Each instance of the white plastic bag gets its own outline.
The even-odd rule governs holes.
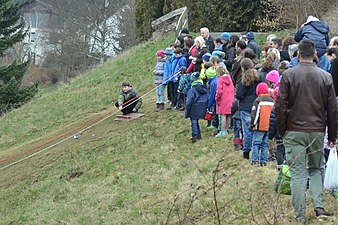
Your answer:
[[[330,149],[329,157],[327,163],[326,172],[325,170],[324,187],[325,189],[329,189],[338,188],[338,162],[337,151],[336,147],[334,147]]]

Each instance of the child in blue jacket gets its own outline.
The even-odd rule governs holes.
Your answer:
[[[199,124],[199,119],[204,119],[207,110],[208,100],[208,96],[206,88],[203,84],[202,80],[200,78],[200,74],[197,72],[195,72],[191,74],[191,78],[192,86],[190,90],[188,91],[187,95],[187,99],[185,111],[185,118],[190,118],[192,131],[192,135],[191,139],[192,143],[193,143],[202,138],[201,136],[201,132]]]

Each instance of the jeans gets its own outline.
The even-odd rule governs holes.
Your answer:
[[[255,130],[254,132],[253,130],[253,135],[252,154],[252,161],[255,162],[266,163],[268,159],[268,143],[269,141],[268,136],[268,132]]]
[[[168,98],[171,102],[171,104],[173,107],[176,106],[177,102],[177,96],[178,82],[173,82],[169,81],[168,84],[167,90],[168,94]]]
[[[284,164],[285,158],[285,148],[283,143],[283,139],[281,138],[275,138],[277,147],[276,146],[277,150],[276,153],[277,165],[281,165]]]
[[[194,119],[190,118],[191,122],[192,136],[192,137],[196,137],[201,135],[200,130],[199,121],[198,119]]]
[[[323,147],[324,133],[320,132],[303,132],[287,131],[284,137],[284,144],[286,152],[286,161],[290,168],[291,179],[292,204],[294,209],[295,215],[298,220],[305,220],[306,204],[306,189],[307,177],[309,177],[309,192],[310,192],[314,208],[323,208],[323,188],[321,171],[324,163],[324,155],[322,149]]]
[[[252,138],[253,132],[254,131],[250,130],[251,117],[251,113],[246,111],[240,111],[240,115],[242,124],[243,138],[243,152],[250,152],[252,144]]]
[[[165,87],[164,85],[160,85],[156,87],[156,96],[157,94],[156,98],[157,96],[156,101],[156,103],[164,103],[165,101],[165,97],[164,90],[165,92]]]

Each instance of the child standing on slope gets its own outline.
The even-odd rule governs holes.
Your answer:
[[[188,91],[187,95],[187,99],[185,111],[185,118],[190,118],[191,124],[192,134],[191,139],[192,143],[193,143],[202,138],[201,136],[201,132],[199,124],[199,119],[204,119],[206,113],[208,101],[208,96],[206,88],[203,84],[202,80],[200,78],[200,74],[197,72],[195,72],[191,74],[191,78],[192,86],[190,90]]]
[[[256,93],[257,97],[253,104],[251,114],[251,129],[253,129],[252,154],[252,165],[257,166],[260,164],[262,166],[266,166],[268,159],[268,150],[269,146],[268,145],[269,141],[268,140],[268,133],[270,120],[270,116],[272,109],[274,105],[274,100],[270,96],[268,89],[267,83],[262,82],[257,85],[256,89]]]
[[[219,129],[217,129],[221,131],[214,137],[224,137],[228,135],[228,128],[230,127],[231,121],[231,109],[232,103],[234,99],[234,87],[229,73],[224,67],[220,66],[221,67],[217,67],[216,72],[218,79],[215,99],[216,101],[216,113],[219,117]]]
[[[164,109],[165,97],[164,90],[165,92],[165,87],[166,86],[162,85],[163,80],[164,68],[166,62],[165,57],[165,51],[163,50],[159,50],[156,52],[157,60],[156,65],[154,71],[153,70],[154,77],[154,81],[157,86],[156,89],[156,107],[155,111],[165,110]]]

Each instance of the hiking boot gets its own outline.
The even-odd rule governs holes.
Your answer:
[[[190,138],[192,142],[193,143],[197,142],[197,137],[192,137]]]
[[[201,140],[202,138],[201,134],[197,135],[197,140]]]
[[[257,161],[253,161],[252,160],[251,165],[255,167],[259,167],[259,162]]]
[[[220,131],[219,133],[214,136],[217,138],[226,137],[228,134],[228,132],[224,130],[225,131]]]
[[[249,161],[250,156],[250,152],[243,152],[243,158],[248,159]]]
[[[324,219],[328,217],[333,216],[333,213],[325,211],[324,208],[317,208],[316,207],[315,212],[317,219]]]

